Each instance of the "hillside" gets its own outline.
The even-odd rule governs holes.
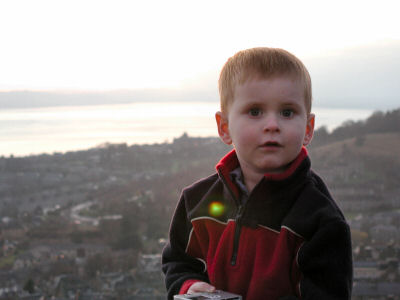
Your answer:
[[[347,121],[330,133],[323,127],[316,131],[309,149],[314,169],[323,176],[330,188],[338,190],[348,189],[354,194],[361,193],[369,189],[370,194],[379,194],[381,198],[393,198],[391,195],[396,193],[400,179],[400,156],[399,152],[400,146],[400,108],[386,112],[375,112],[368,119],[356,122]],[[341,200],[340,192],[337,198]]]
[[[310,154],[313,169],[323,178],[339,205],[347,215],[354,213],[364,212],[375,213],[379,211],[395,210],[400,208],[400,189],[398,183],[400,180],[400,151],[400,133],[375,133],[346,139],[310,149]]]
[[[312,147],[310,150],[310,155],[316,160],[326,159],[330,162],[334,163],[339,160],[343,159],[343,155],[346,151],[356,156],[360,156],[368,159],[368,157],[373,158],[381,157],[383,159],[393,160],[392,161],[400,164],[400,132],[395,133],[376,133],[349,138],[324,145],[316,147]]]
[[[314,137],[311,146],[312,148],[329,144],[347,139],[356,137],[360,138],[363,136],[375,133],[400,133],[400,108],[385,112],[377,111],[365,120],[361,120],[356,122],[351,120],[345,122],[340,126],[334,129],[333,132],[329,133],[326,127],[318,128],[314,133]]]

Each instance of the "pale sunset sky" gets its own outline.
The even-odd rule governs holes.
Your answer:
[[[0,4],[0,90],[12,90],[31,89],[35,90],[60,89],[99,90],[149,88],[180,88],[199,84],[208,76],[212,76],[212,83],[226,59],[240,49],[258,46],[268,46],[284,48],[305,60],[322,54],[332,55],[350,47],[400,41],[400,28],[396,1],[323,1],[319,0],[303,1],[234,1],[230,0],[198,1],[155,1],[49,0],[2,0]]]
[[[400,91],[400,23],[396,1],[341,0],[337,1],[307,0],[286,1],[182,0],[123,1],[119,0],[0,0],[0,155],[24,155],[89,148],[106,142],[135,144],[169,141],[185,132],[192,136],[217,136],[214,113],[219,109],[217,83],[219,71],[228,58],[239,50],[252,47],[264,46],[285,48],[303,60],[311,75],[313,83],[313,109],[317,116],[316,127],[325,126],[332,129],[349,119],[358,120],[367,118],[372,111],[398,108]]]

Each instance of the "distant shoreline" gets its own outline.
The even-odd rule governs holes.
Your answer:
[[[0,155],[7,156],[19,156],[36,155],[44,153],[75,151],[92,148],[104,143],[138,145],[170,142],[185,133],[192,137],[217,137],[214,115],[219,108],[219,104],[215,102],[138,102],[129,104],[97,105],[62,107],[34,108],[0,110]],[[312,109],[316,116],[316,129],[324,125],[329,132],[344,122],[350,120],[356,121],[365,119],[371,115],[374,110],[346,109],[329,109],[316,107]]]
[[[70,90],[62,91],[55,90],[45,91],[23,90],[0,91],[0,110],[5,110],[33,108],[69,107],[84,106],[113,105],[143,103],[195,102],[218,103],[218,90],[208,89],[206,88],[201,90],[167,89],[118,90],[102,91],[78,91]],[[367,98],[343,97],[339,99],[335,97],[325,97],[314,95],[314,106],[319,108],[330,109],[354,109],[383,110],[396,109],[398,106],[398,99],[380,99],[371,97]]]

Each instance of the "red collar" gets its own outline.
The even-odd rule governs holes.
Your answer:
[[[227,154],[222,158],[216,166],[218,173],[222,175],[230,184],[231,188],[234,187],[233,189],[236,190],[236,186],[232,183],[230,181],[229,177],[229,173],[239,166],[239,162],[236,153],[235,148]],[[264,175],[267,180],[271,180],[278,181],[283,180],[291,176],[299,166],[302,162],[308,155],[307,149],[303,146],[300,152],[294,161],[290,163],[290,165],[284,172],[275,174],[266,173]]]

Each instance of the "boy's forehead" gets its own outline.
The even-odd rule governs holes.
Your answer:
[[[249,69],[245,69],[238,73],[236,80],[234,80],[234,86],[242,84],[249,81],[256,80],[271,80],[279,78],[282,79],[288,79],[294,81],[301,82],[302,80],[300,75],[290,71],[269,73],[268,72],[264,73],[261,72],[256,70]]]
[[[258,85],[257,82],[268,82],[272,83],[278,79],[284,79],[283,84],[281,84],[279,88],[284,89],[286,85],[288,87],[295,87],[294,91],[297,95],[296,89],[298,89],[303,100],[303,103],[307,111],[307,103],[304,93],[305,88],[300,78],[288,74],[284,75],[280,74],[275,74],[277,75],[270,76],[254,75],[246,77],[242,82],[237,82],[233,87],[233,96],[228,104],[228,110],[235,100],[237,100],[238,92],[240,93],[244,92],[250,95],[254,94],[255,98],[264,88],[263,85]],[[269,89],[266,86],[265,89]],[[286,92],[283,90],[283,94]]]
[[[292,76],[287,76],[277,75],[275,76],[270,76],[266,77],[260,76],[256,76],[246,77],[246,79],[240,82],[237,82],[233,87],[233,100],[239,91],[245,91],[250,94],[256,94],[265,90],[272,88],[277,89],[284,94],[287,92],[299,92],[302,94],[302,98],[304,98],[304,86],[299,78],[296,78]]]

